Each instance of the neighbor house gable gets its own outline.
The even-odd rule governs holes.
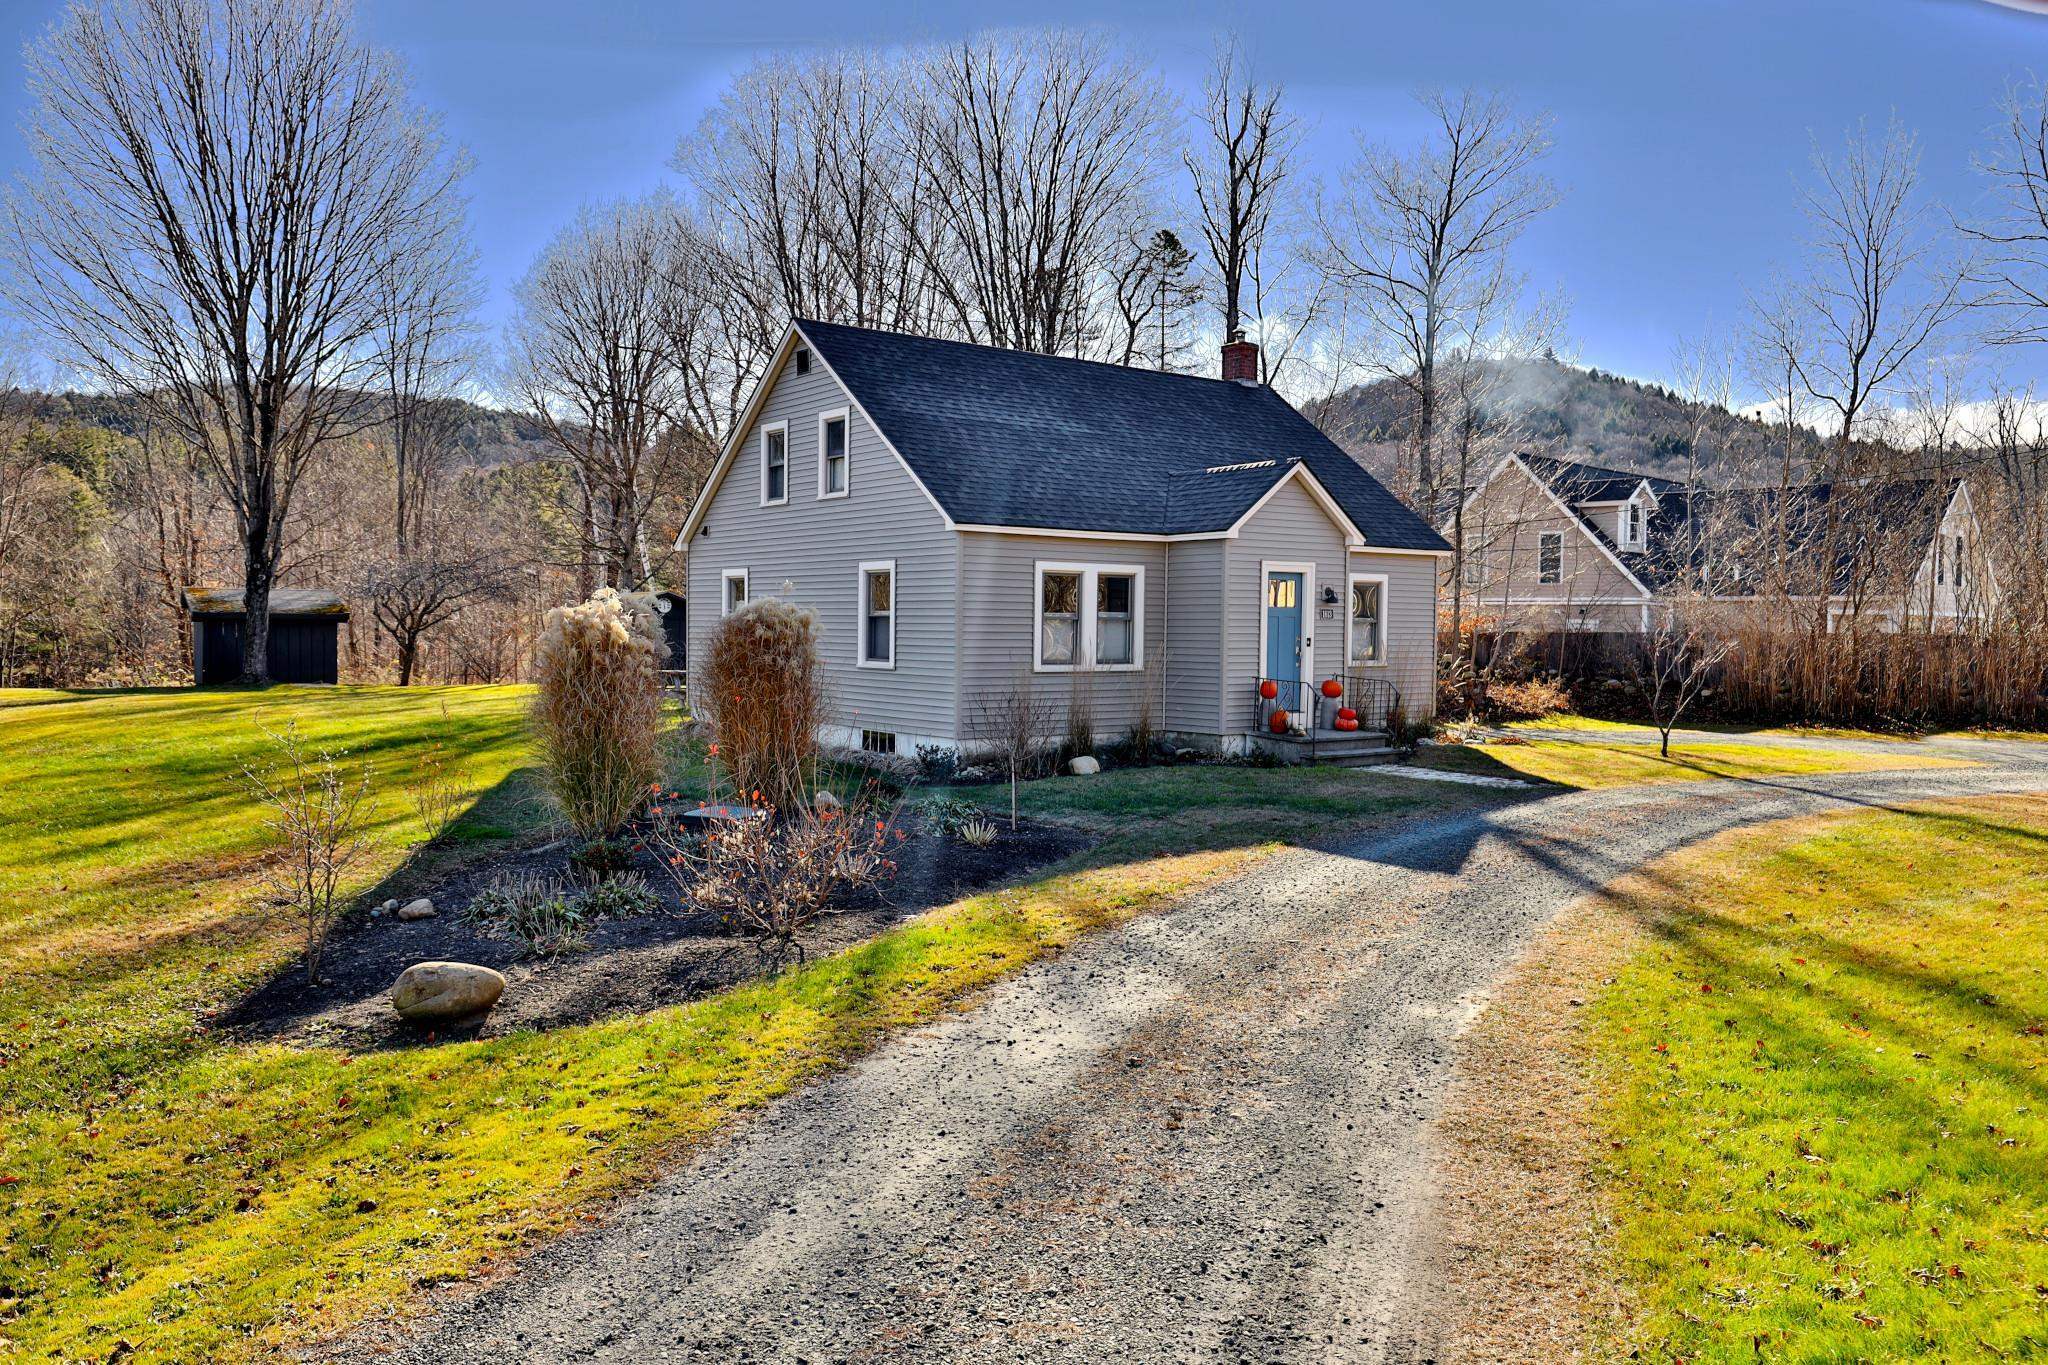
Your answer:
[[[1519,454],[1510,454],[1466,501],[1468,511],[1481,494],[1492,493],[1498,480],[1512,471],[1533,488],[1544,503],[1555,511],[1562,522],[1568,525],[1582,547],[1590,546],[1601,560],[1615,571],[1626,585],[1641,597],[1652,597],[1653,593],[1588,522],[1583,512],[1566,502],[1546,480],[1534,471]]]

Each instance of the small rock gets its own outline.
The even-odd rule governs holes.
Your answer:
[[[392,989],[391,1001],[399,1016],[413,1023],[453,1023],[480,1017],[496,1003],[505,989],[506,979],[493,969],[471,964],[439,961],[414,964],[403,972]]]
[[[397,899],[391,898],[381,903],[378,909],[382,912],[388,913],[394,911],[399,907],[400,903]]]
[[[1086,755],[1080,755],[1071,760],[1068,766],[1070,773],[1077,775],[1092,775],[1100,772],[1100,762],[1092,756]]]
[[[429,898],[419,898],[396,909],[396,918],[401,921],[415,921],[433,918],[438,914]]]
[[[819,790],[814,794],[813,801],[814,811],[821,816],[830,813],[836,814],[842,810],[843,804],[840,798],[829,790]]]

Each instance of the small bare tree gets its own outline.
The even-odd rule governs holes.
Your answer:
[[[266,808],[265,824],[272,832],[277,849],[264,877],[276,900],[293,908],[301,922],[308,983],[322,985],[320,970],[327,939],[343,907],[340,891],[343,877],[368,847],[364,822],[369,786],[369,773],[351,774],[343,767],[346,751],[310,750],[294,723],[277,732],[265,731],[273,751],[267,762],[244,764],[243,778],[246,791]]]
[[[1007,770],[1010,787],[1010,823],[1013,831],[1018,827],[1019,783],[1034,770],[1040,749],[1055,735],[1059,716],[1053,704],[1033,689],[1028,671],[1015,680],[1009,688],[978,697],[970,718],[970,735],[977,745],[996,754]]]
[[[1730,642],[1710,630],[1697,613],[1682,603],[1662,608],[1631,659],[1632,673],[1660,736],[1660,756],[1669,758],[1671,734],[1731,650]]]

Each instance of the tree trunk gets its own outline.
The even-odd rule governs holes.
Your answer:
[[[245,543],[243,651],[240,681],[254,685],[268,685],[267,647],[270,630],[270,601],[274,571],[263,525],[256,522]]]

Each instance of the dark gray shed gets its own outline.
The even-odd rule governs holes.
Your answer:
[[[338,627],[351,616],[347,605],[337,594],[321,589],[273,588],[270,597],[270,627],[267,654],[269,678],[278,682],[333,684],[338,681]],[[195,685],[234,682],[242,673],[244,591],[238,588],[188,589],[183,596],[191,623]]]

